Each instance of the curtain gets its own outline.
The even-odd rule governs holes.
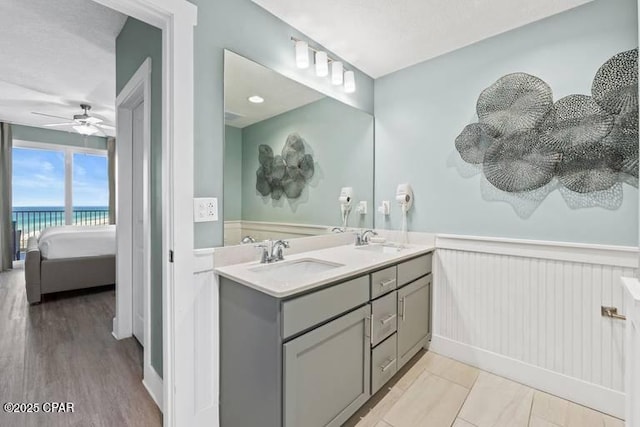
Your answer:
[[[14,257],[12,217],[12,137],[10,124],[6,123],[0,122],[0,191],[1,195],[0,206],[0,271],[11,269]]]
[[[115,146],[116,140],[112,137],[107,138],[108,164],[108,173],[109,195],[109,224],[116,224],[116,212],[115,214],[116,205],[115,170]]]

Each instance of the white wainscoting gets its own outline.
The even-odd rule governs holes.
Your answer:
[[[301,224],[270,222],[242,221],[225,221],[224,226],[224,242],[226,246],[231,245],[238,245],[243,237],[248,235],[259,241],[270,239],[286,239],[312,236],[330,233],[331,226]]]
[[[214,249],[199,249],[194,251],[194,271],[195,293],[193,312],[187,315],[193,316],[193,322],[195,326],[194,337],[194,366],[196,374],[195,379],[194,405],[196,416],[205,425],[207,420],[218,419],[219,371],[219,359],[218,290],[217,280],[214,274]]]
[[[430,348],[439,353],[618,417],[624,418],[624,322],[600,316],[601,305],[618,307],[620,313],[626,313],[621,276],[634,276],[638,261],[637,248],[453,236],[438,236],[436,240],[437,253],[434,262],[434,334]]]

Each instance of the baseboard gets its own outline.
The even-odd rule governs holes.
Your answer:
[[[159,408],[162,413],[163,411],[163,381],[157,373],[153,368],[149,366],[145,366],[144,378],[143,378],[142,382],[147,391],[156,404]]]
[[[625,415],[625,394],[621,392],[583,381],[488,351],[452,340],[438,335],[433,335],[429,350],[478,368],[501,376],[579,404],[583,405],[622,419]]]

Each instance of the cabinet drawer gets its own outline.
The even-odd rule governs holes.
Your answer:
[[[372,309],[371,342],[372,346],[375,346],[396,331],[397,327],[397,293],[395,291],[387,295],[372,302]]]
[[[397,277],[397,268],[398,267],[394,266],[389,268],[384,269],[371,274],[371,299],[374,299],[391,291],[396,289]]]
[[[392,378],[397,371],[397,360],[396,356],[397,336],[398,335],[394,334],[372,350],[371,365],[372,372],[371,379],[371,393],[372,395],[378,391],[384,384]]]
[[[397,278],[397,286],[399,287],[411,282],[431,272],[432,268],[432,253],[424,255],[402,263],[398,265]]]
[[[348,311],[368,301],[369,297],[369,276],[363,276],[332,286],[300,297],[282,302],[282,318],[283,338],[287,338],[307,329]]]

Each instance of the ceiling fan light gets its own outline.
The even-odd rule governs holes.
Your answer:
[[[333,61],[331,64],[331,81],[333,85],[341,85],[343,82],[343,63],[340,61]]]
[[[318,51],[315,55],[315,61],[316,75],[319,77],[324,77],[328,75],[328,57],[327,52],[322,51]]]
[[[100,131],[96,128],[92,126],[85,126],[79,125],[81,126],[73,126],[73,129],[80,134],[87,136],[90,136]]]
[[[355,76],[354,71],[349,70],[344,73],[344,88],[346,93],[353,93],[356,91]]]
[[[295,44],[296,64],[298,68],[304,69],[309,67],[309,50],[307,41],[297,40]]]

